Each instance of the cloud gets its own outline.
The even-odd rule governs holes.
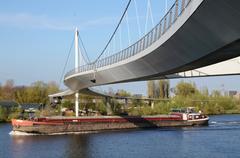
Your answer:
[[[43,29],[60,30],[67,31],[72,30],[77,26],[81,28],[82,29],[86,29],[94,27],[98,27],[104,25],[109,25],[113,24],[116,19],[117,18],[111,17],[107,17],[96,19],[85,21],[81,23],[76,23],[80,20],[75,18],[70,19],[58,18],[51,18],[45,15],[35,15],[24,13],[18,13],[12,14],[4,13],[0,13],[0,22],[1,26],[8,26],[15,27],[23,29],[29,28],[38,29]]]
[[[81,26],[84,30],[84,28],[97,26],[110,25],[114,24],[114,23],[116,20],[116,18],[112,17],[104,17],[102,18],[96,19],[87,21],[82,23],[81,25],[80,23],[80,28]]]
[[[55,20],[51,19],[44,15],[33,15],[24,13],[8,14],[1,14],[0,12],[0,24],[3,26],[11,26],[21,28],[32,28],[45,29],[64,30],[69,30],[73,28],[69,25],[58,21],[53,21]]]

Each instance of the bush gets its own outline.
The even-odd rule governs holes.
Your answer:
[[[160,101],[162,102],[155,102],[154,108],[152,110],[150,106],[141,106],[136,108],[133,104],[129,111],[128,109],[129,115],[151,115],[164,114],[168,114],[172,108],[194,107],[195,107],[196,112],[197,111],[201,110],[203,113],[208,114],[225,114],[240,113],[240,104],[239,100],[235,100],[232,98],[227,96],[215,95],[212,96],[204,95],[200,93],[195,93],[197,94],[192,94],[191,96],[187,96],[177,95],[170,100],[170,101],[166,102]]]
[[[61,107],[62,105],[62,108],[74,109],[74,105],[73,102],[72,104],[70,100],[65,100],[63,101]]]
[[[6,108],[0,107],[0,122],[3,122],[7,121],[8,117],[7,110]]]
[[[102,102],[101,102],[97,104],[96,111],[97,109],[100,113],[100,114],[104,115],[108,114],[107,113],[106,105]]]
[[[111,104],[111,108],[114,114],[118,115],[119,114],[122,112],[122,108],[121,110],[122,105],[115,99],[112,99]]]
[[[12,120],[10,119],[15,119],[19,117],[20,111],[20,109],[18,108],[10,108],[0,107],[0,122],[7,122]]]
[[[15,119],[19,118],[20,112],[21,110],[18,108],[11,108],[9,113],[8,114],[7,120],[10,121],[12,120],[10,119]]]
[[[59,115],[60,113],[60,111],[58,110],[56,110],[49,106],[47,106],[42,110],[40,111],[39,116],[42,117],[46,117],[50,116]]]

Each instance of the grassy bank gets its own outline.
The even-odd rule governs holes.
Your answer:
[[[240,106],[239,101],[229,97],[224,97],[220,96],[222,97],[216,97],[208,98],[204,100],[200,100],[194,99],[191,97],[175,97],[168,101],[163,101],[155,102],[153,107],[142,102],[133,102],[133,104],[130,104],[128,108],[125,112],[132,116],[147,115],[169,114],[172,108],[195,107],[196,111],[202,110],[201,111],[205,114],[209,115],[230,114],[240,114]],[[16,109],[8,109],[0,108],[0,123],[5,122],[9,122],[14,118],[18,118],[20,114],[20,110]],[[36,116],[47,116],[60,115],[59,110],[54,109],[50,108],[47,108],[40,112],[40,111],[36,113]],[[125,106],[120,104],[115,102],[114,106],[112,106],[112,109],[115,115],[119,115],[123,112],[122,110],[122,106]],[[101,104],[102,105],[94,109],[100,111],[104,116],[106,113],[106,108],[105,106]]]
[[[181,96],[176,96],[169,100],[170,101],[155,102],[153,108],[148,105],[141,104],[137,105],[137,106],[133,104],[128,112],[131,115],[149,115],[164,114],[168,114],[172,108],[193,107],[195,107],[196,111],[202,110],[201,111],[205,114],[211,115],[226,114],[240,114],[240,105],[239,100],[237,100],[231,97],[227,96],[212,96],[192,95],[194,96],[189,96],[185,97]]]
[[[167,97],[168,101],[163,101],[153,102],[156,104],[152,108],[148,105],[142,103],[144,102],[133,102],[129,111],[127,112],[131,115],[148,115],[161,114],[165,114],[169,113],[172,108],[190,107],[194,107],[197,111],[201,110],[204,113],[209,115],[224,114],[240,114],[240,100],[238,97],[230,96],[225,93],[224,94],[220,91],[216,90],[213,90],[210,94],[207,88],[198,89],[195,84],[194,82],[188,82],[180,81],[176,86],[174,90],[175,95],[170,98],[168,98]],[[149,92],[148,96],[151,96],[151,89],[154,93],[155,92],[152,87],[148,88]],[[158,96],[153,98],[166,99],[166,96],[165,98],[160,95],[156,96]],[[162,91],[161,87],[160,89],[160,93]]]
[[[179,106],[173,105],[170,103],[156,103],[153,108],[147,105],[141,106],[133,107],[129,110],[128,111],[129,115],[137,116],[138,115],[152,115],[165,114],[169,114],[170,110],[173,108],[178,108],[187,107],[185,106]],[[205,105],[202,109],[201,106],[195,106],[197,112],[198,111],[201,110],[204,114],[211,115],[232,114],[240,114],[240,110],[239,106],[234,109],[230,109],[226,110],[222,107],[217,105],[217,106],[209,107],[209,105]],[[194,106],[190,106],[193,107],[195,107]],[[216,107],[216,109],[214,108]]]

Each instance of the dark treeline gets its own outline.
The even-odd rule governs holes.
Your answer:
[[[10,100],[15,101],[20,104],[25,103],[38,103],[47,104],[49,101],[48,95],[57,92],[59,92],[59,88],[57,84],[54,82],[45,83],[41,81],[38,81],[33,83],[29,86],[15,86],[13,80],[8,80],[2,85],[0,85],[0,100]]]

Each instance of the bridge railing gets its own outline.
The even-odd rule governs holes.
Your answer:
[[[156,26],[151,30],[144,36],[139,40],[127,48],[117,53],[107,57],[99,60],[95,63],[90,63],[79,67],[68,72],[65,76],[65,78],[74,74],[91,70],[96,70],[101,67],[108,66],[126,59],[131,57],[144,50],[150,46],[164,35],[167,31],[175,22],[192,0],[176,0],[175,2],[169,10]]]

